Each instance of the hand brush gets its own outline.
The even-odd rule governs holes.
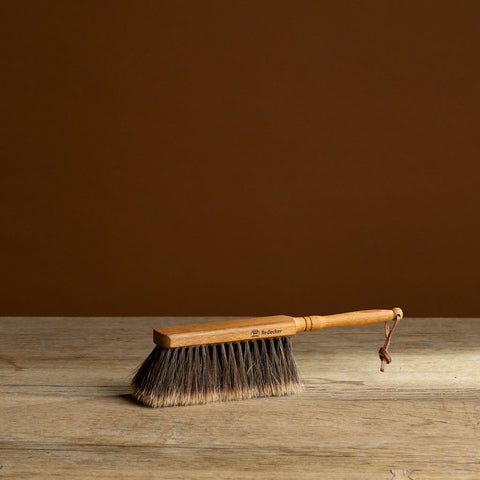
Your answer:
[[[385,343],[378,353],[382,361],[381,372],[391,359],[387,351],[393,331],[403,315],[401,308],[390,310],[369,310],[322,316],[291,317],[282,315],[266,317],[224,321],[158,328],[154,330],[155,348],[139,368],[132,381],[133,397],[149,407],[163,407],[181,405],[203,404],[208,402],[245,399],[255,397],[293,394],[303,390],[293,353],[291,339],[296,333],[316,330],[329,327],[354,326],[385,322]],[[391,320],[396,320],[391,330],[389,326]]]

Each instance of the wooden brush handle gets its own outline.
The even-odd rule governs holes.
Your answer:
[[[403,317],[403,313],[400,308],[396,307],[391,310],[383,309],[358,311],[331,315],[323,316],[317,316],[295,317],[297,332],[311,331],[331,327],[356,326],[385,322]]]
[[[384,322],[395,319],[398,315],[403,316],[401,309],[395,308],[391,310],[371,310],[346,313],[334,315],[322,316],[293,317],[282,315],[276,316],[214,322],[158,328],[154,330],[154,343],[164,348],[172,348],[243,341],[288,336],[292,336],[299,332],[315,330],[328,327],[353,326]]]

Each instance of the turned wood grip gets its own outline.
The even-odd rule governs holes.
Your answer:
[[[288,336],[292,336],[299,332],[315,330],[328,327],[353,326],[384,322],[395,319],[399,315],[401,319],[403,314],[401,309],[395,308],[391,310],[372,310],[352,312],[334,315],[322,316],[292,317],[283,315],[235,320],[193,324],[160,328],[155,329],[153,333],[154,343],[164,348],[172,348],[243,341]]]
[[[318,316],[296,317],[297,332],[311,331],[331,327],[356,326],[385,322],[403,317],[403,313],[400,308],[396,307],[391,310],[386,309],[368,310],[351,312],[324,316]]]

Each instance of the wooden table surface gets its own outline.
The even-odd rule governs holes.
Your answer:
[[[135,368],[152,350],[151,327],[192,322],[193,318],[0,318],[0,478],[71,478],[252,479],[480,479],[480,319],[403,319],[395,333],[391,349],[393,361],[382,375],[379,371],[378,348],[383,342],[383,325],[332,329],[300,334],[294,340],[295,355],[306,386],[305,393],[294,396],[221,403],[199,406],[152,409],[137,405],[130,396],[129,378]]]

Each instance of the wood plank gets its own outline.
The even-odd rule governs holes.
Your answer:
[[[151,329],[158,326],[190,323],[199,319],[107,318],[2,318],[0,324],[0,478],[150,478],[157,473],[159,478],[291,478],[297,474],[305,478],[387,478],[438,479],[447,478],[478,479],[480,475],[480,357],[477,352],[480,339],[480,321],[475,319],[403,319],[391,347],[393,361],[382,375],[376,351],[383,342],[381,325],[318,331],[297,335],[294,341],[296,357],[306,385],[306,392],[296,396],[163,409],[150,409],[136,404],[129,394],[128,377],[152,348]]]

